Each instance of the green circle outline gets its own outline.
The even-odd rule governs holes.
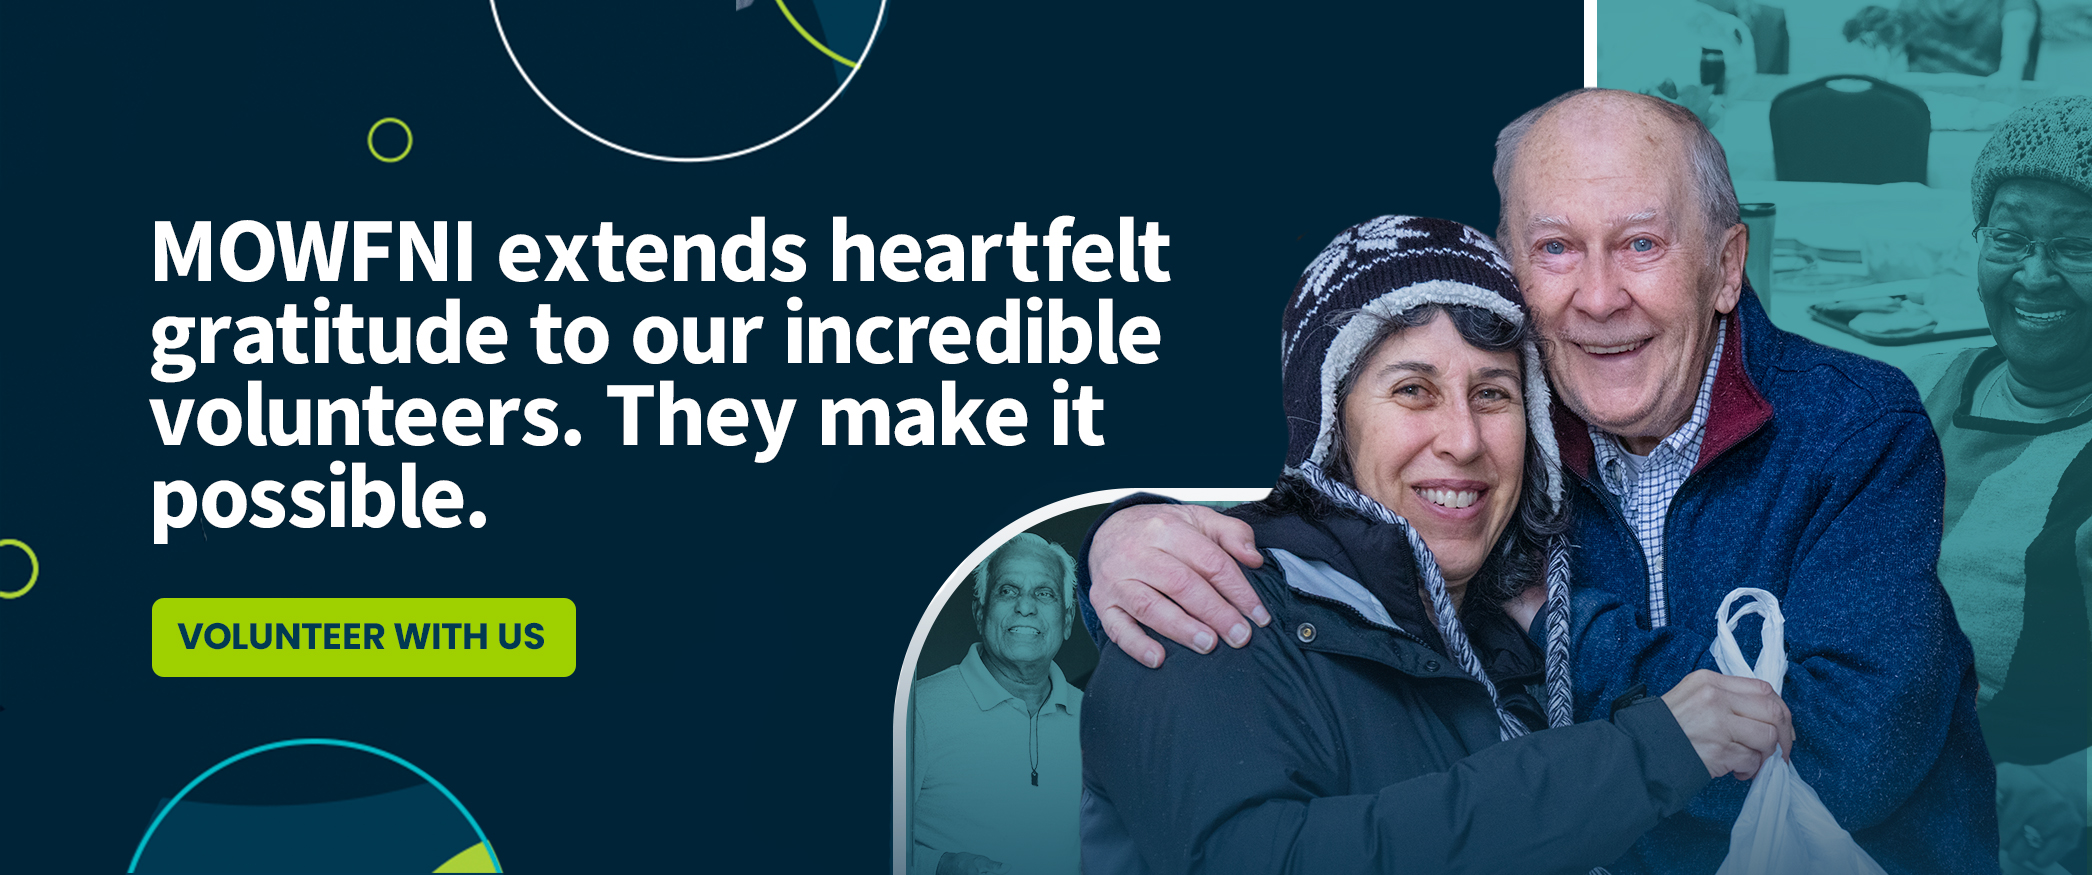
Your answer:
[[[0,599],[14,599],[26,594],[36,583],[40,573],[40,563],[34,551],[25,543],[15,539],[0,539],[0,547],[12,545],[19,548],[29,557],[32,567],[32,572],[28,582],[24,586],[17,590],[5,592],[0,592]]]
[[[366,145],[373,157],[384,163],[395,163],[405,158],[411,151],[413,143],[413,135],[410,127],[403,121],[394,117],[386,117],[380,119],[371,126],[366,136]],[[374,136],[377,129],[389,122],[399,125],[407,135],[407,147],[397,156],[388,158],[378,153],[374,144]]]

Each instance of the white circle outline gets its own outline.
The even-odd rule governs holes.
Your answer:
[[[706,156],[672,156],[651,154],[624,146],[600,136],[584,127],[560,110],[535,84],[524,68],[507,38],[499,16],[497,0],[488,0],[499,37],[519,74],[540,100],[565,123],[600,144],[636,157],[671,163],[701,163],[730,159],[755,152],[778,142],[796,132],[821,114],[844,91],[860,70],[883,24],[886,0],[881,0],[879,13],[875,21],[872,34],[858,58],[857,63],[833,93],[812,113],[788,130],[764,142],[730,153]]]

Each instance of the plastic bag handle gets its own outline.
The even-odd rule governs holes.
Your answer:
[[[1776,695],[1781,693],[1787,664],[1784,642],[1784,618],[1776,598],[1766,590],[1750,587],[1739,587],[1727,595],[1716,612],[1717,636],[1711,649],[1719,667],[1725,674],[1754,677],[1771,685]],[[1761,649],[1755,664],[1746,661],[1734,637],[1734,628],[1742,617],[1755,613],[1764,618],[1761,633]],[[1752,601],[1731,613],[1730,608],[1740,599],[1748,596]]]

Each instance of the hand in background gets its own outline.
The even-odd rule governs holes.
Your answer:
[[[2050,866],[2075,849],[2086,824],[2085,772],[2082,753],[2041,767],[2004,763],[1997,766],[1997,796],[2001,855],[2025,867],[2038,870]],[[2065,790],[2074,783],[2076,793]]]
[[[1694,83],[1681,85],[1672,79],[1666,79],[1652,89],[1646,89],[1642,93],[1658,97],[1683,106],[1694,113],[1711,130],[1720,120],[1724,111],[1723,101],[1717,99],[1712,85]]]
[[[980,855],[957,851],[945,853],[939,860],[936,875],[997,875],[1006,871],[1006,866],[1002,863]]]

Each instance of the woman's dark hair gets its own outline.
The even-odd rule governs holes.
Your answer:
[[[1494,606],[1506,603],[1528,587],[1543,582],[1549,540],[1567,531],[1567,514],[1549,507],[1546,497],[1547,473],[1534,435],[1527,434],[1523,475],[1517,507],[1498,543],[1467,588],[1466,598]],[[1354,319],[1375,320],[1375,331],[1336,389],[1335,421],[1331,423],[1330,446],[1322,467],[1329,476],[1348,485],[1356,485],[1342,412],[1362,368],[1388,339],[1410,328],[1421,327],[1443,312],[1467,344],[1488,351],[1511,351],[1520,362],[1521,375],[1526,364],[1521,353],[1530,331],[1529,324],[1516,325],[1489,311],[1469,305],[1424,304],[1391,317],[1360,311],[1332,314],[1327,324],[1331,335]],[[1317,518],[1347,512],[1298,477],[1285,476],[1260,504],[1273,513]]]

